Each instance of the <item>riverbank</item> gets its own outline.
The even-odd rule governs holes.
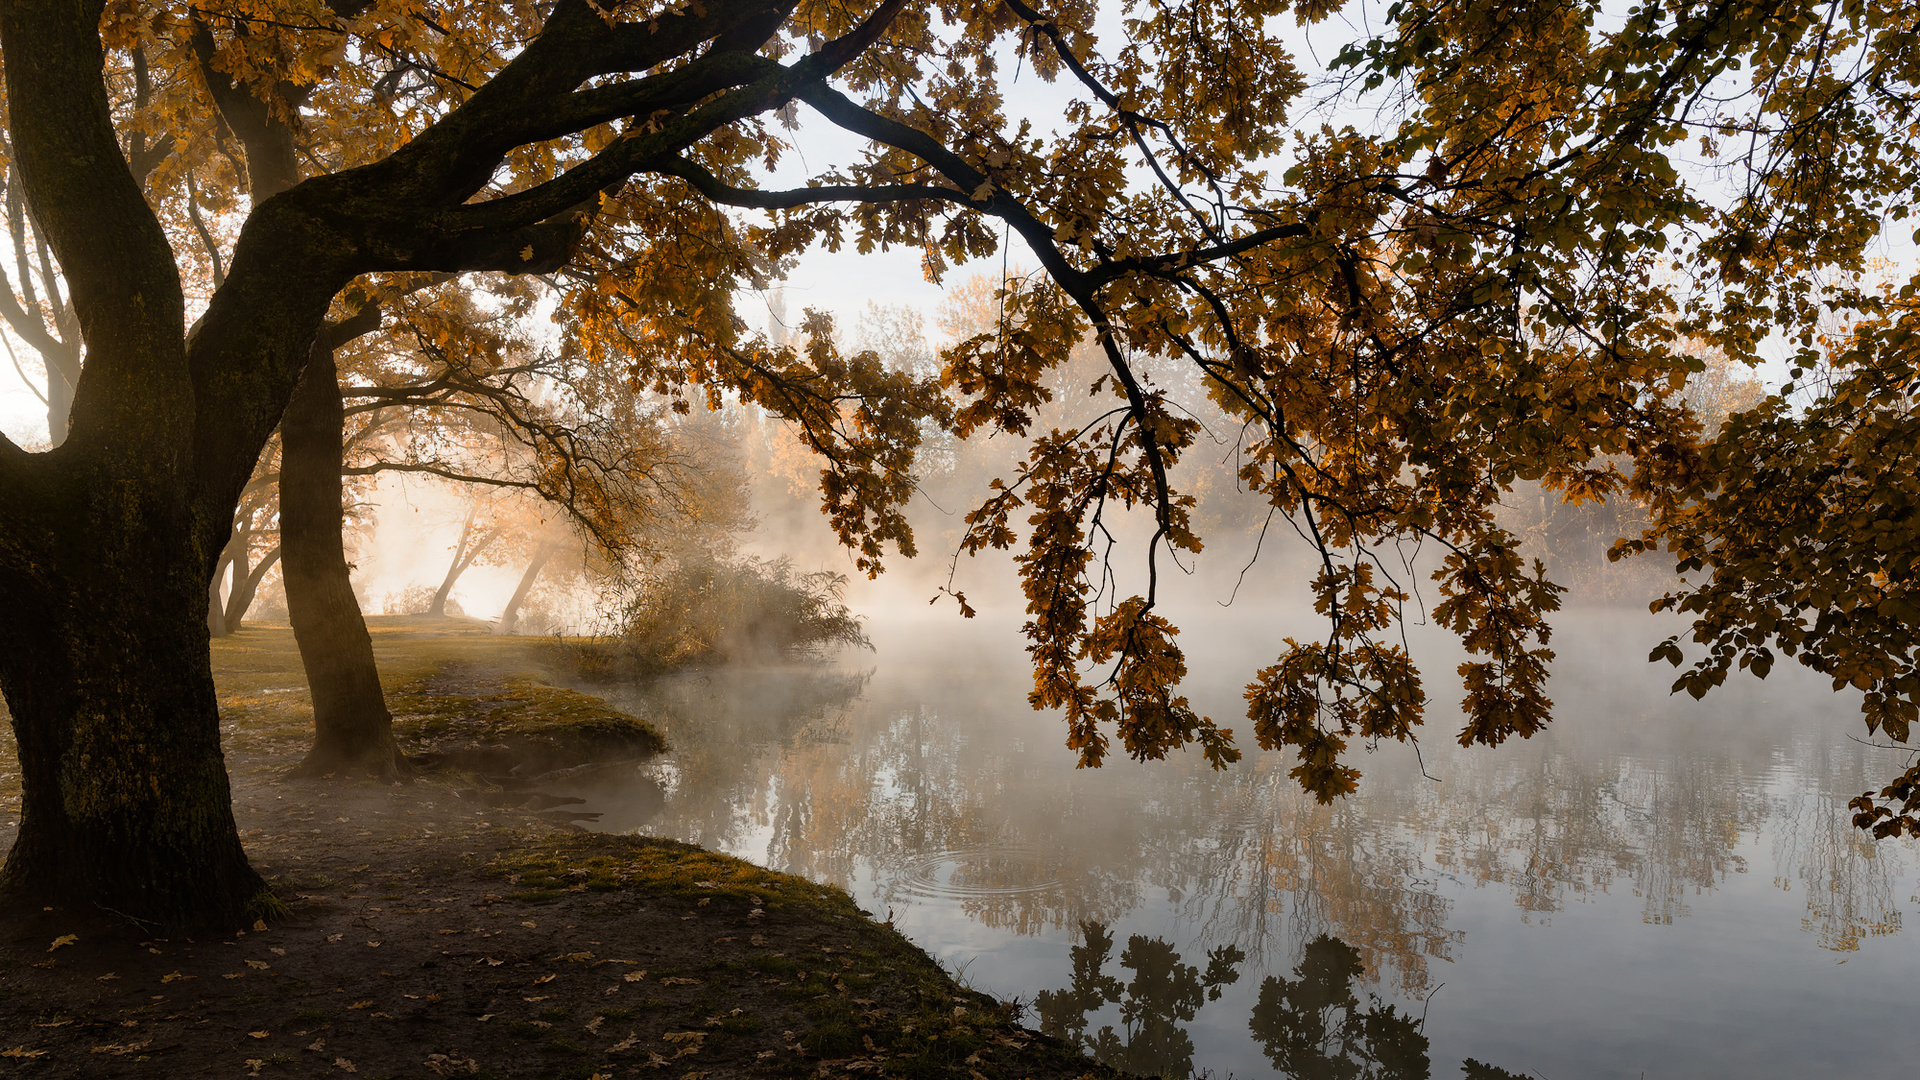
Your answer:
[[[22,1077],[200,1076],[551,1077],[573,1080],[641,1076],[694,1080],[735,1076],[1070,1077],[1114,1074],[1020,1025],[1019,1010],[958,986],[912,943],[857,909],[845,893],[675,842],[579,833],[538,792],[489,782],[496,758],[394,787],[335,780],[279,780],[303,749],[308,706],[288,631],[259,627],[214,645],[237,815],[250,856],[292,911],[284,922],[216,940],[172,940],[53,911],[8,933],[0,968],[0,1066]],[[374,619],[376,648],[403,733],[419,745],[572,746],[574,727],[631,744],[645,724],[542,681],[538,656],[524,639],[493,638],[470,628]],[[11,842],[18,791],[0,789],[0,842]]]

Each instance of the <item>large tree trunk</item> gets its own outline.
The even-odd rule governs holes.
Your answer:
[[[410,772],[395,742],[366,625],[351,585],[342,536],[342,447],[343,405],[331,349],[324,343],[317,345],[283,417],[280,515],[283,574],[290,618],[305,668],[314,708],[315,742],[294,775],[350,774],[399,779]]]
[[[82,917],[108,912],[172,928],[232,927],[278,909],[263,880],[250,868],[235,831],[205,628],[206,572],[183,507],[149,499],[126,505],[98,489],[74,491],[42,518],[53,555],[33,571],[0,575],[7,602],[0,614],[0,686],[11,713],[24,780],[19,834],[0,874],[0,898],[30,910],[57,904]]]
[[[497,629],[498,634],[510,634],[514,632],[519,615],[519,610],[541,570],[559,546],[551,542],[542,542],[538,547],[531,561],[501,615]]]
[[[383,270],[547,272],[563,265],[592,215],[538,201],[497,222],[452,217],[569,89],[604,71],[617,51],[589,4],[557,5],[549,25],[489,85],[384,162],[255,202],[234,246],[230,270],[187,339],[185,302],[173,251],[123,151],[107,92],[100,4],[57,0],[4,0],[0,8],[10,160],[67,285],[87,357],[63,444],[31,454],[0,433],[0,679],[18,742],[23,808],[13,848],[0,872],[0,905],[34,912],[50,904],[186,929],[232,928],[277,905],[246,861],[233,820],[208,650],[208,585],[248,476],[284,410],[332,299],[359,274]],[[258,126],[223,99],[222,119],[246,141],[250,175],[276,157],[254,151]],[[229,100],[242,85],[208,66],[207,89]],[[338,400],[330,423],[338,485]],[[337,395],[330,364],[324,383]]]

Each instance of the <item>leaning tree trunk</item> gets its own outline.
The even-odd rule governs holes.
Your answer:
[[[223,581],[227,579],[232,562],[224,552],[216,565],[213,575],[208,583],[206,623],[210,636],[215,638],[227,636],[229,629],[225,614],[225,603],[221,594]]]
[[[208,589],[208,626],[210,634],[216,638],[225,636],[239,629],[239,618],[230,616],[233,595],[239,591],[247,570],[246,559],[251,542],[251,532],[243,528],[236,528],[221,553]],[[222,598],[222,586],[230,580],[228,595]]]
[[[349,774],[398,779],[410,771],[395,742],[368,631],[351,585],[342,536],[342,453],[343,405],[331,349],[318,343],[283,417],[280,513],[282,570],[290,618],[307,676],[314,708],[315,740],[311,750],[293,775]]]
[[[281,549],[277,544],[263,556],[260,562],[248,569],[239,564],[235,566],[234,578],[223,615],[223,620],[228,632],[236,632],[241,629],[246,614],[257,595],[258,589],[265,576],[281,556]]]
[[[476,539],[475,521],[478,510],[477,503],[469,511],[448,571],[433,597],[427,612],[429,616],[444,617],[451,591],[462,574],[497,537],[498,533],[494,531],[485,531]]]
[[[496,632],[500,634],[512,634],[517,624],[520,609],[538,576],[551,557],[558,550],[558,545],[548,541],[540,544],[501,615]]]

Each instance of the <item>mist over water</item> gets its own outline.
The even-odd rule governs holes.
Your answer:
[[[1894,768],[1889,752],[1858,743],[1857,701],[1796,668],[1736,681],[1700,702],[1666,693],[1667,673],[1643,659],[1671,624],[1633,613],[1567,613],[1555,641],[1556,722],[1543,736],[1493,749],[1455,747],[1454,645],[1416,627],[1411,642],[1429,677],[1428,739],[1418,749],[1388,745],[1358,759],[1366,776],[1356,797],[1324,807],[1297,790],[1286,755],[1258,753],[1246,737],[1239,688],[1290,629],[1283,618],[1238,607],[1182,622],[1193,670],[1185,688],[1201,711],[1242,730],[1243,763],[1214,773],[1196,755],[1077,771],[1057,717],[1028,709],[1029,672],[1012,622],[887,614],[869,624],[877,652],[847,654],[832,668],[723,669],[615,692],[622,705],[658,718],[676,749],[643,772],[580,787],[606,828],[682,838],[847,889],[976,987],[1029,1005],[1028,1021],[1089,1045],[1117,1064],[1147,1072],[1318,1076],[1366,1061],[1373,1076],[1457,1076],[1468,1057],[1518,1074],[1565,1078],[1887,1075],[1914,1050],[1910,1032],[1878,1025],[1911,994],[1916,861],[1907,842],[1871,842],[1852,829],[1843,804]]]

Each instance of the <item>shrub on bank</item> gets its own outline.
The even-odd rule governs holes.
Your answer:
[[[846,577],[829,571],[796,572],[786,558],[770,561],[753,558],[725,561],[707,557],[681,558],[650,572],[617,618],[617,628],[610,638],[562,643],[563,663],[585,674],[613,675],[622,671],[653,675],[686,667],[799,659],[842,646],[871,647],[858,618],[843,602]]]

